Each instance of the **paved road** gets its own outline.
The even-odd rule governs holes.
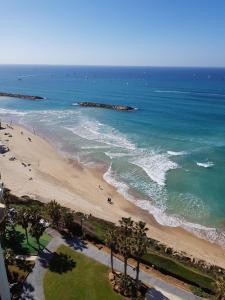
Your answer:
[[[69,246],[73,249],[82,253],[88,256],[105,265],[110,266],[110,255],[107,253],[100,250],[96,247],[90,244],[86,245],[80,240],[64,240],[59,233],[49,228],[49,233],[54,237],[50,242],[47,247],[40,255],[37,259],[33,270],[27,278],[23,290],[22,299],[44,300],[43,281],[45,273],[47,269],[48,263],[53,253],[59,246],[63,244]],[[155,287],[148,290],[148,299],[155,300],[197,300],[201,299],[191,293],[181,289],[151,275],[141,270],[140,273],[140,280],[146,284]],[[115,257],[114,259],[114,268],[119,271],[123,272],[123,262]],[[135,277],[135,270],[130,266],[128,266],[128,274],[133,277]]]

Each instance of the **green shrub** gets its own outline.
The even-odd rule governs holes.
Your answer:
[[[213,299],[213,296],[208,294],[209,293],[207,293],[200,288],[195,286],[192,286],[191,289],[192,293],[197,296],[200,297],[208,299]]]
[[[170,275],[185,282],[198,287],[202,288],[203,290],[211,293],[212,291],[212,284],[214,280],[210,277],[191,268],[189,268],[179,263],[174,260],[152,252],[148,253],[142,257],[142,262],[145,264],[150,265],[154,265],[155,268],[163,273],[167,275]]]

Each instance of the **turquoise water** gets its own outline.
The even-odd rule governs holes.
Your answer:
[[[160,223],[172,226],[182,225],[187,228],[218,242],[223,242],[223,230],[225,222],[225,69],[173,68],[68,67],[40,66],[0,66],[0,91],[11,92],[44,96],[46,100],[38,102],[24,100],[2,98],[0,102],[0,119],[14,120],[45,136],[62,151],[86,164],[104,164],[107,170],[104,176],[105,180],[116,186],[119,191],[136,204],[150,211]],[[82,108],[76,105],[78,101],[94,101],[119,104],[126,104],[139,108],[133,112],[120,112],[90,108]],[[210,229],[198,225],[204,225]]]

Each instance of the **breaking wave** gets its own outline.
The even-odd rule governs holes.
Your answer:
[[[167,151],[167,155],[168,154],[171,156],[175,156],[186,155],[187,153],[188,152],[182,151],[176,151],[178,152],[174,151]]]
[[[123,153],[117,152],[119,153],[115,152],[114,153],[112,152],[104,152],[106,156],[107,155],[110,159],[123,157],[128,155],[128,153]]]
[[[112,170],[112,166],[110,164],[110,166],[106,172],[104,173],[103,178],[106,182],[115,187],[120,194],[124,196],[127,200],[132,201],[136,200],[130,195],[128,191],[129,191],[129,186],[126,184],[120,181],[116,180],[116,179]]]
[[[156,90],[153,92],[158,93],[168,93],[183,94],[188,94],[192,92],[185,91],[171,90]]]
[[[166,205],[156,206],[149,200],[141,199],[137,199],[129,193],[129,186],[125,183],[116,179],[114,172],[113,173],[111,164],[110,166],[103,176],[104,180],[116,188],[118,192],[128,200],[133,203],[137,206],[147,211],[152,214],[158,223],[165,226],[176,227],[181,227],[190,232],[198,236],[199,237],[220,245],[223,246],[225,245],[225,232],[212,227],[207,227],[199,224],[188,222],[183,218],[179,216],[175,215],[170,215],[166,213]],[[196,210],[196,206],[200,205],[197,200],[193,202],[193,199],[190,198],[188,203],[193,206],[193,210]],[[185,197],[186,201],[188,199]]]
[[[143,156],[141,156],[136,159],[132,161],[130,159],[130,163],[131,163],[138,166],[142,168],[151,179],[156,182],[160,185],[164,186],[166,181],[166,175],[168,171],[174,169],[178,168],[178,164],[170,160],[167,154],[159,154],[152,152],[148,153],[147,153]]]
[[[181,227],[190,232],[196,235],[201,238],[205,239],[211,242],[216,243],[222,246],[225,246],[225,232],[212,227],[207,227],[196,223],[192,223],[185,220],[186,219],[177,215],[171,215],[167,214],[166,209],[166,205],[157,206],[153,205],[150,200],[142,199],[138,199],[132,196],[130,192],[129,193],[130,188],[127,184],[123,182],[116,179],[115,174],[112,170],[111,164],[110,166],[103,176],[104,180],[116,188],[118,192],[122,195],[129,201],[133,203],[137,206],[147,211],[152,214],[158,223],[164,226],[177,227]],[[196,207],[199,205],[197,200],[193,202],[191,198],[189,204],[193,203],[193,210],[196,210]]]
[[[69,130],[75,134],[85,139],[112,146],[120,148],[124,148],[130,150],[134,150],[136,149],[135,144],[134,144],[128,140],[126,136],[117,131],[116,129],[105,124],[103,124],[95,120],[93,120],[86,118],[82,118],[82,119],[77,126],[69,127],[71,126],[65,127],[65,128]]]
[[[23,111],[19,111],[15,110],[7,109],[0,108],[0,115],[12,115],[23,116],[27,114],[27,112]]]
[[[197,162],[196,164],[201,167],[208,168],[215,166],[214,165],[214,163],[212,162]]]

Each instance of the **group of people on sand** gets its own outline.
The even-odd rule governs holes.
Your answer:
[[[111,197],[108,197],[107,201],[109,204],[113,204]],[[102,185],[99,185],[99,189],[102,190],[104,189],[100,186]]]

